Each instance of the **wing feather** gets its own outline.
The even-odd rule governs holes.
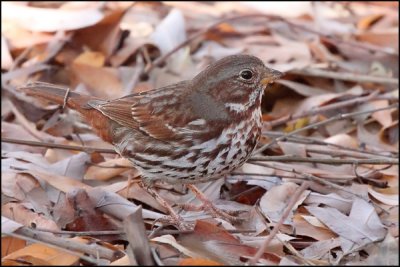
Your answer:
[[[199,127],[195,125],[189,125],[186,123],[198,119],[191,116],[187,110],[188,106],[184,98],[184,91],[188,90],[189,82],[185,81],[177,84],[139,94],[135,94],[114,100],[107,101],[95,100],[89,102],[90,106],[98,110],[111,119],[124,126],[139,130],[156,139],[165,141],[181,139],[193,133],[197,132]],[[184,117],[176,118],[176,114],[183,114]],[[197,128],[192,130],[191,128]]]

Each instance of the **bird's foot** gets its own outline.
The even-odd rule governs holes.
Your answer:
[[[182,217],[178,215],[179,216],[170,215],[166,215],[154,221],[153,225],[154,225],[158,222],[162,223],[163,226],[169,225],[173,225],[174,226],[179,230],[184,231],[193,230],[194,228],[194,223],[192,222],[186,222]]]
[[[193,227],[193,223],[189,223],[184,221],[184,220],[179,214],[174,211],[170,204],[169,204],[154,190],[148,185],[146,185],[142,183],[142,187],[151,195],[156,199],[156,201],[168,211],[169,215],[164,216],[154,221],[153,224],[154,225],[158,222],[169,225],[173,225],[177,227],[178,229],[183,231],[188,230],[192,230],[194,226]]]
[[[191,185],[187,185],[188,188],[191,189],[196,196],[203,204],[197,206],[193,204],[191,204],[187,203],[178,205],[185,210],[190,211],[202,211],[200,210],[207,211],[212,217],[216,218],[220,218],[228,221],[233,224],[237,223],[241,223],[245,221],[246,220],[237,216],[243,211],[235,210],[226,210],[218,208],[198,189],[195,186]]]
[[[205,203],[203,200],[203,204],[199,205],[189,204],[191,203],[179,204],[178,206],[183,209],[187,211],[205,211],[209,213],[213,218],[220,218],[228,221],[233,224],[240,223],[244,222],[244,219],[237,216],[242,212],[240,211],[235,211],[222,209],[218,208],[214,205],[208,200]]]

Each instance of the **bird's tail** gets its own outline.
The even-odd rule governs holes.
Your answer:
[[[31,82],[24,86],[17,88],[26,94],[26,95],[45,99],[52,102],[69,107],[69,108],[77,110],[78,112],[88,107],[87,105],[88,101],[97,98],[90,96],[81,94],[70,91],[64,87],[48,83],[38,82]]]

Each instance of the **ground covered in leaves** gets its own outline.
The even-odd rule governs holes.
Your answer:
[[[2,265],[149,264],[211,265],[263,264],[328,265],[349,264],[398,265],[398,197],[399,191],[398,168],[398,2],[289,3],[169,2],[162,3],[50,2],[20,3],[2,2],[2,117],[1,128],[2,150]],[[99,139],[75,112],[25,96],[15,89],[31,80],[67,85],[71,90],[109,99],[156,88],[191,78],[212,62],[225,56],[242,53],[260,57],[267,65],[286,74],[263,96],[263,137],[257,152],[243,167],[223,179],[198,185],[219,208],[242,211],[243,223],[235,225],[202,212],[179,211],[185,220],[196,222],[193,231],[179,231],[170,226],[162,227],[158,220],[167,211],[139,185],[140,173],[125,160],[117,156],[110,145]],[[161,184],[155,189],[170,204],[198,202],[185,187]]]

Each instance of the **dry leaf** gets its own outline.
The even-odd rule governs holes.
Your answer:
[[[393,29],[387,29],[380,31],[371,32],[365,33],[361,33],[356,36],[359,41],[366,42],[384,47],[391,48],[395,51],[399,51],[399,37],[398,32],[396,28],[391,28]]]
[[[9,218],[13,218],[13,220],[26,226],[34,227],[37,226],[43,229],[46,229],[50,231],[56,231],[60,230],[58,226],[52,220],[27,208],[23,204],[17,203],[8,203],[2,206],[2,215]]]
[[[384,191],[389,191],[384,189],[379,192],[374,190],[372,187],[369,187],[368,190],[369,194],[371,194],[374,198],[383,203],[387,205],[396,206],[400,205],[399,204],[399,198],[398,187],[394,188],[389,188],[391,189],[389,190],[393,192],[388,192],[387,193]]]
[[[98,22],[103,18],[103,14],[96,8],[76,10],[49,9],[45,8],[40,8],[25,6],[9,2],[3,2],[1,6],[2,8],[2,17],[12,21],[24,28],[31,31],[38,31],[51,32],[61,30],[74,30],[92,25]],[[14,15],[18,13],[18,16]]]
[[[294,183],[288,182],[281,185],[276,186],[272,188],[264,194],[260,201],[260,207],[262,212],[270,221],[274,222],[278,222],[289,202],[294,193],[299,186]],[[297,202],[293,207],[291,215],[288,216],[284,222],[284,224],[292,224],[293,211],[297,209],[297,208],[307,196],[310,192],[307,190],[302,193]]]
[[[24,248],[14,252],[3,258],[2,257],[2,261],[21,261],[26,263],[24,264],[41,265],[75,265],[79,259],[78,256],[66,253],[65,250],[61,250],[42,244],[33,244]]]
[[[339,238],[331,238],[333,239],[323,240],[316,242],[310,246],[302,250],[301,253],[305,258],[310,259],[319,259],[323,257],[327,254],[333,249],[341,245]]]
[[[118,158],[116,159],[112,159],[89,167],[86,171],[84,178],[86,180],[107,180],[112,178],[128,170],[132,170],[132,176],[135,177],[140,173],[132,168],[132,163],[128,160],[124,158]]]
[[[384,227],[380,221],[378,216],[375,211],[374,207],[369,204],[362,199],[356,198],[354,202],[349,217],[340,212],[336,209],[328,207],[322,208],[309,206],[305,208],[320,220],[333,231],[343,238],[353,242],[360,246],[368,244],[377,241],[382,240],[386,234]]]
[[[87,25],[91,27],[82,28],[75,32],[74,36],[74,40],[83,45],[90,47],[92,50],[101,52],[107,58],[112,55],[115,51],[117,47],[121,37],[121,30],[119,25],[122,18],[125,13],[128,9],[116,9],[108,14],[95,24]]]
[[[2,34],[1,39],[1,69],[7,70],[10,69],[13,64],[13,59],[10,53],[10,51],[6,40]]]
[[[79,64],[88,65],[94,67],[99,67],[97,68],[103,67],[105,62],[105,58],[103,54],[99,52],[86,51],[81,54],[76,58],[74,59],[73,63],[75,64]]]
[[[209,265],[218,266],[222,266],[223,264],[208,259],[200,258],[186,258],[188,259],[184,259],[180,260],[179,265],[182,266],[211,266]]]
[[[328,240],[336,237],[337,235],[333,232],[325,227],[318,227],[310,223],[310,219],[306,220],[303,215],[296,214],[293,218],[293,225],[296,230],[296,235],[307,236],[311,237],[319,241],[322,240]]]
[[[2,252],[2,258],[23,248],[26,246],[26,241],[24,240],[9,236],[3,236],[1,240]],[[4,228],[3,224],[2,225]]]
[[[379,136],[382,142],[387,144],[389,145],[393,145],[398,146],[399,138],[399,130],[398,121],[396,121],[381,129],[379,133]]]
[[[184,245],[192,251],[198,253],[201,258],[206,258],[226,265],[229,264],[240,264],[241,262],[240,258],[245,256],[250,257],[256,253],[257,249],[243,244],[235,237],[224,230],[210,223],[202,221],[197,221],[194,231],[195,232],[185,235],[179,237],[179,242]],[[275,263],[279,262],[280,258],[276,255],[271,253],[265,252],[262,258]]]
[[[106,67],[100,68],[87,65],[77,64],[71,64],[71,70],[74,76],[74,83],[76,84],[83,83],[91,93],[92,95],[107,99],[111,99],[115,98],[122,97],[122,86],[118,71],[117,69],[111,68]]]
[[[320,194],[316,192],[311,192],[305,200],[304,203],[308,204],[312,204],[316,205],[323,204],[334,208],[337,209],[343,213],[349,213],[351,209],[352,203],[353,201],[350,199],[346,199],[340,196],[335,193],[330,193],[326,195]]]

